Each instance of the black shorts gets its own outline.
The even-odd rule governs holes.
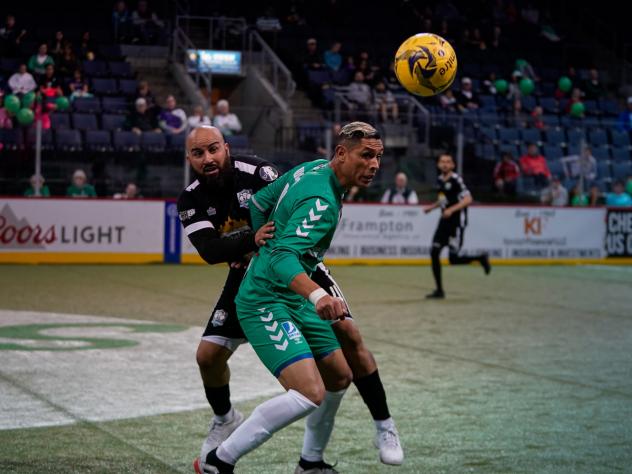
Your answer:
[[[221,294],[212,312],[202,337],[204,339],[232,349],[233,345],[226,339],[246,339],[239,322],[236,309],[235,299],[246,270],[231,268]],[[339,297],[343,299],[348,309],[349,307],[339,287],[324,264],[320,263],[317,267],[311,277],[316,283],[328,292],[331,296]]]
[[[451,218],[447,219],[440,219],[439,224],[435,232],[433,239],[433,247],[442,248],[448,245],[450,253],[457,253],[460,251],[463,244],[463,239],[465,226],[461,224],[460,219]]]

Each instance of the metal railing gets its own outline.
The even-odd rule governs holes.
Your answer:
[[[255,29],[248,30],[248,53],[247,58],[249,65],[258,67],[265,77],[272,85],[276,91],[280,94],[283,99],[288,100],[294,93],[296,89],[296,84],[289,70],[272,49],[265,41]]]
[[[174,63],[181,64],[186,68],[188,59],[188,50],[195,49],[195,46],[191,40],[181,28],[175,28],[173,32],[172,53],[172,60]],[[212,84],[212,74],[209,72],[200,72],[197,68],[193,71],[189,71],[194,79],[198,87],[205,87],[210,97]],[[205,109],[207,109],[209,104],[205,104]]]

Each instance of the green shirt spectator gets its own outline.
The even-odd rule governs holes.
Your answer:
[[[28,70],[39,76],[44,76],[46,68],[49,64],[54,65],[54,61],[52,57],[47,53],[48,49],[47,45],[44,43],[39,46],[38,53],[31,56],[28,62]]]
[[[72,184],[68,187],[66,192],[66,196],[71,197],[97,197],[95,189],[92,185],[87,183],[87,177],[84,171],[79,169],[74,172],[72,180]]]
[[[33,175],[30,179],[30,185],[24,193],[24,197],[35,197],[35,188],[38,181],[38,175]],[[48,186],[44,184],[45,180],[40,174],[39,178],[40,194],[38,197],[50,197],[51,195]]]

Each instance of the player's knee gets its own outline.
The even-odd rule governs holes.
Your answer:
[[[353,375],[352,371],[348,365],[344,364],[343,366],[337,367],[337,370],[329,378],[328,383],[327,390],[332,391],[338,391],[346,389],[353,381]]]
[[[440,247],[433,245],[431,251],[431,258],[435,259],[439,257],[441,249]]]
[[[201,370],[222,372],[226,364],[222,357],[219,357],[218,353],[206,344],[203,342],[199,344],[196,354],[196,360],[198,365]]]
[[[320,381],[307,384],[303,386],[298,390],[301,394],[312,402],[317,405],[321,404],[324,398],[325,394],[325,388],[323,383]]]
[[[355,353],[362,351],[364,349],[364,343],[360,332],[355,324],[351,321],[344,320],[334,325],[335,332],[338,339],[341,344],[344,351],[346,353],[350,352]]]

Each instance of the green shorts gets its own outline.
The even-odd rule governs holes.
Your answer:
[[[311,303],[307,302],[296,309],[282,303],[274,303],[257,308],[237,303],[237,312],[240,324],[246,337],[261,360],[269,371],[277,378],[284,368],[301,359],[310,358],[321,359],[341,347],[333,332],[330,321],[321,320]]]

